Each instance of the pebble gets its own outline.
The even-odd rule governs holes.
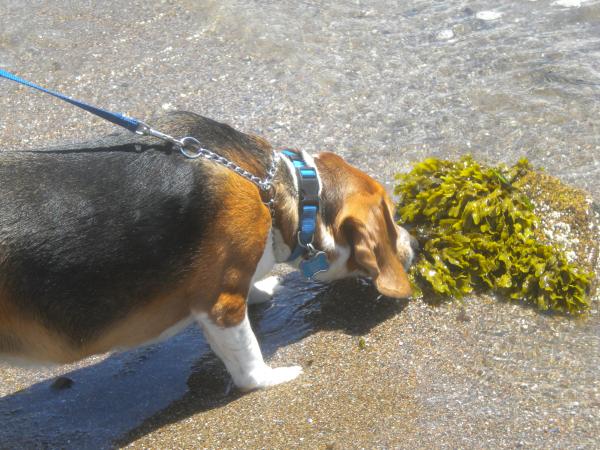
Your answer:
[[[63,390],[71,388],[73,386],[74,382],[71,378],[65,376],[61,376],[57,378],[56,378],[54,382],[52,383],[50,387],[54,390]]]

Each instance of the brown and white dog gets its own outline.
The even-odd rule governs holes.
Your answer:
[[[274,285],[262,281],[262,292],[252,286],[268,274],[275,263],[286,261],[296,244],[299,218],[297,179],[289,159],[281,157],[275,174],[273,218],[257,186],[227,168],[204,159],[186,159],[171,144],[131,134],[114,134],[96,142],[61,148],[0,153],[0,353],[3,357],[65,363],[117,348],[127,348],[170,335],[193,317],[199,322],[212,349],[223,361],[237,386],[245,390],[275,385],[295,378],[302,372],[299,366],[272,368],[265,364],[247,316],[247,302],[267,300]],[[321,182],[320,203],[314,246],[326,253],[330,268],[316,277],[324,282],[349,276],[371,276],[379,292],[390,297],[407,297],[411,291],[405,270],[413,258],[412,240],[406,231],[393,222],[393,205],[382,186],[332,153],[320,153],[312,160]],[[238,132],[230,127],[191,113],[177,112],[156,121],[157,128],[174,136],[194,136],[210,149],[260,177],[264,177],[274,152],[265,140]]]

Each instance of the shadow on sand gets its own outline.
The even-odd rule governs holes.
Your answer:
[[[242,395],[232,385],[223,365],[209,350],[197,328],[190,327],[178,335],[164,342],[128,352],[114,354],[100,363],[64,374],[74,382],[71,388],[58,390],[52,388],[52,380],[46,380],[0,399],[0,448],[110,448],[128,443],[167,424],[179,421],[199,412],[227,404]],[[250,317],[266,359],[278,349],[320,330],[340,330],[351,335],[363,335],[379,323],[403,310],[407,302],[380,297],[371,284],[361,280],[348,280],[326,286],[304,281],[297,273],[285,277],[282,289],[271,304],[251,306]]]

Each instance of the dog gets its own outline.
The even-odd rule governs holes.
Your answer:
[[[94,354],[132,347],[169,336],[195,318],[214,352],[222,359],[236,386],[244,391],[276,385],[296,378],[303,371],[299,366],[272,368],[265,363],[248,319],[246,304],[268,300],[275,286],[262,280],[278,262],[287,262],[296,267],[318,259],[322,264],[309,275],[323,282],[351,276],[371,277],[380,294],[398,298],[410,296],[411,290],[407,272],[415,251],[415,240],[393,220],[394,206],[382,185],[328,151],[312,156],[300,151],[275,152],[265,139],[236,131],[228,126],[189,112],[174,112],[156,120],[157,128],[174,136],[194,136],[204,146],[258,177],[266,177],[269,166],[275,168],[271,187],[265,192],[234,170],[204,158],[187,159],[172,144],[149,137],[116,133],[90,143],[37,150],[0,152],[0,353],[4,357],[66,364]],[[300,185],[298,166],[304,165],[318,176],[312,187],[317,210],[309,243],[298,239],[304,218],[299,204],[306,193]]]

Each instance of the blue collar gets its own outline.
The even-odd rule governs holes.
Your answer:
[[[292,262],[301,256],[300,269],[307,279],[312,279],[316,274],[327,270],[329,266],[325,252],[317,250],[313,245],[317,222],[317,217],[320,206],[320,201],[319,197],[320,185],[315,167],[309,165],[305,160],[301,152],[286,149],[280,153],[288,158],[294,166],[298,182],[299,210],[299,228],[297,234],[297,244],[287,261]]]

